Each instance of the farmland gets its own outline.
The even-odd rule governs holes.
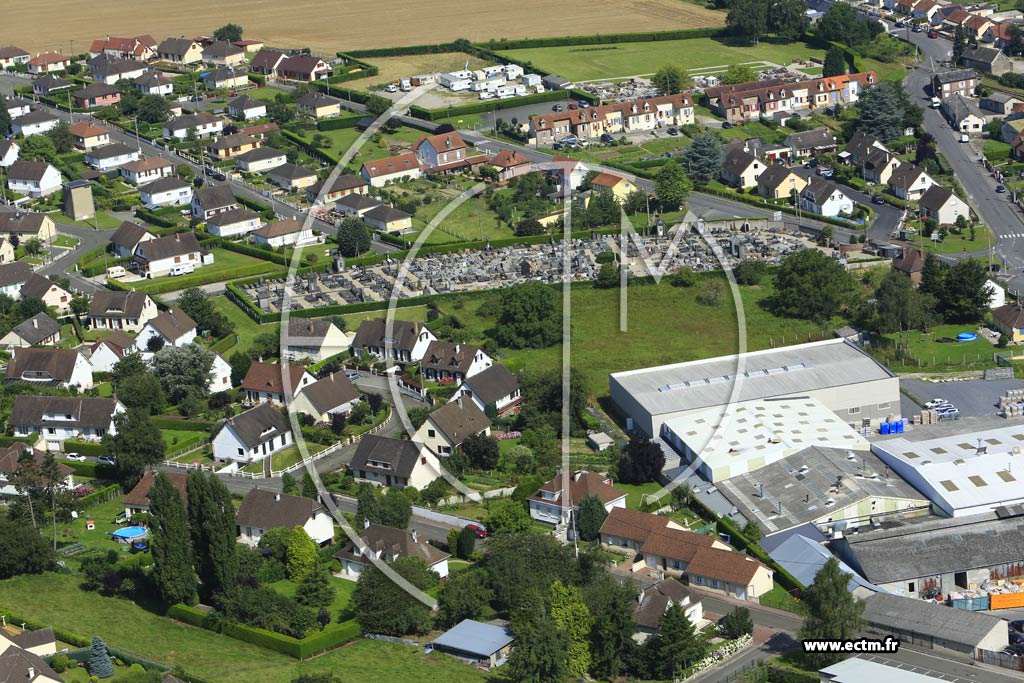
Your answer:
[[[730,39],[696,38],[695,39],[522,49],[503,51],[503,56],[520,63],[526,62],[574,81],[621,78],[652,73],[664,64],[673,63],[690,70],[724,67],[736,62],[768,63],[788,65],[795,59],[823,58],[825,51],[800,44],[774,44],[763,42],[755,46],[745,43],[733,44]]]
[[[723,26],[725,14],[677,0],[641,0],[627,4],[614,0],[596,0],[588,4],[585,12],[570,4],[553,5],[539,0],[515,0],[425,3],[414,0],[393,0],[389,2],[276,2],[272,0],[222,0],[211,15],[209,1],[185,0],[175,3],[148,3],[144,12],[124,12],[111,7],[97,11],[96,7],[71,0],[53,0],[46,5],[46,21],[40,21],[38,5],[12,3],[4,9],[5,33],[18,37],[18,45],[33,53],[47,49],[80,52],[99,36],[150,33],[159,38],[208,32],[231,20],[244,26],[246,37],[261,39],[272,45],[302,47],[329,54],[342,50],[451,41],[461,38],[477,41],[493,39],[592,34],[617,29],[644,31]]]

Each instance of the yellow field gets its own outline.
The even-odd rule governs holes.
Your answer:
[[[343,50],[443,42],[461,38],[478,40],[693,28],[724,25],[724,15],[681,0],[592,0],[584,5],[533,0],[474,0],[427,2],[420,0],[391,0],[387,2],[246,0],[184,0],[131,4],[81,2],[77,0],[49,0],[40,4],[7,2],[3,10],[3,44],[14,44],[32,52],[48,49],[86,52],[92,40],[110,35],[121,36],[149,33],[159,40],[165,37],[207,34],[228,21],[243,25],[246,37],[261,39],[277,47],[305,46],[323,54]]]
[[[483,60],[463,53],[438,53],[433,54],[378,58],[369,58],[364,60],[378,67],[379,71],[377,76],[344,82],[343,87],[364,88],[375,85],[392,83],[413,75],[437,71],[446,72],[462,69],[468,61],[470,70],[478,69],[489,64]]]

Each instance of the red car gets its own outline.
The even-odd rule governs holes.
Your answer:
[[[939,34],[939,32],[935,29],[933,29],[928,32],[928,38],[933,39],[937,38]]]
[[[570,103],[568,106],[570,110],[577,110],[580,106],[576,103]]]
[[[466,529],[470,529],[474,534],[476,538],[481,539],[487,538],[487,530],[481,525],[472,523],[465,526]]]

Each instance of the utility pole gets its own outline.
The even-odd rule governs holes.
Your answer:
[[[137,114],[134,118],[134,126],[137,144],[137,148],[140,155],[142,155],[141,140],[139,135],[138,122]]]

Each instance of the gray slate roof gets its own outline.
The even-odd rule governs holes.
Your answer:
[[[360,470],[379,471],[405,478],[411,474],[419,458],[420,448],[411,441],[389,438],[371,434],[367,434],[361,439],[349,465],[349,470]],[[384,463],[390,466],[387,470],[371,463]]]
[[[230,428],[250,450],[278,436],[289,432],[289,422],[271,402],[265,402],[254,408],[229,419],[225,423],[224,428]]]
[[[385,345],[386,322],[384,318],[369,319],[361,322],[352,343],[353,348],[373,347],[383,349]],[[422,324],[405,321],[393,320],[392,343],[393,348],[403,351],[411,352],[415,345],[419,334],[424,328]]]
[[[1006,629],[1007,621],[991,615],[939,605],[921,600],[880,592],[865,600],[864,621],[882,630],[911,631],[922,636],[960,643],[974,647],[981,643],[984,638],[996,628]]]
[[[137,251],[136,257],[150,262],[198,252],[201,250],[195,234],[190,231],[148,240],[140,245]]]
[[[98,290],[94,295],[90,305],[89,316],[93,318],[119,318],[138,319],[142,313],[146,301],[149,297],[146,293],[102,290]]]
[[[324,506],[317,501],[302,497],[277,493],[264,489],[254,488],[247,493],[237,512],[237,524],[261,529],[284,528],[292,529],[296,526],[302,526],[319,511],[324,510]]]
[[[15,399],[9,424],[16,427],[22,426],[36,428],[50,424],[42,418],[46,414],[72,415],[72,421],[62,420],[53,424],[86,428],[107,428],[110,424],[118,401],[113,398],[91,398],[18,395]]]
[[[61,325],[45,313],[39,313],[16,326],[13,330],[21,339],[31,345],[35,345],[52,336],[60,332]]]
[[[359,398],[360,392],[343,373],[332,373],[332,374],[314,383],[303,388],[300,393],[305,394],[318,412],[324,413],[355,400]]]
[[[498,400],[513,393],[519,387],[518,378],[503,365],[496,364],[468,378],[464,382],[485,405],[493,404]]]
[[[238,204],[238,201],[233,194],[230,186],[226,185],[206,186],[196,190],[195,194],[199,203],[203,210],[208,211],[230,207]]]
[[[183,181],[173,176],[167,176],[142,185],[139,192],[144,192],[151,195],[191,187],[190,184]]]
[[[458,445],[467,437],[480,432],[490,427],[491,421],[473,402],[467,399],[449,403],[431,413],[428,419],[446,436],[451,443]]]
[[[138,244],[149,232],[141,225],[128,221],[123,221],[111,236],[109,241],[114,245],[133,250]],[[153,181],[155,182],[142,187],[147,188],[159,181]]]

